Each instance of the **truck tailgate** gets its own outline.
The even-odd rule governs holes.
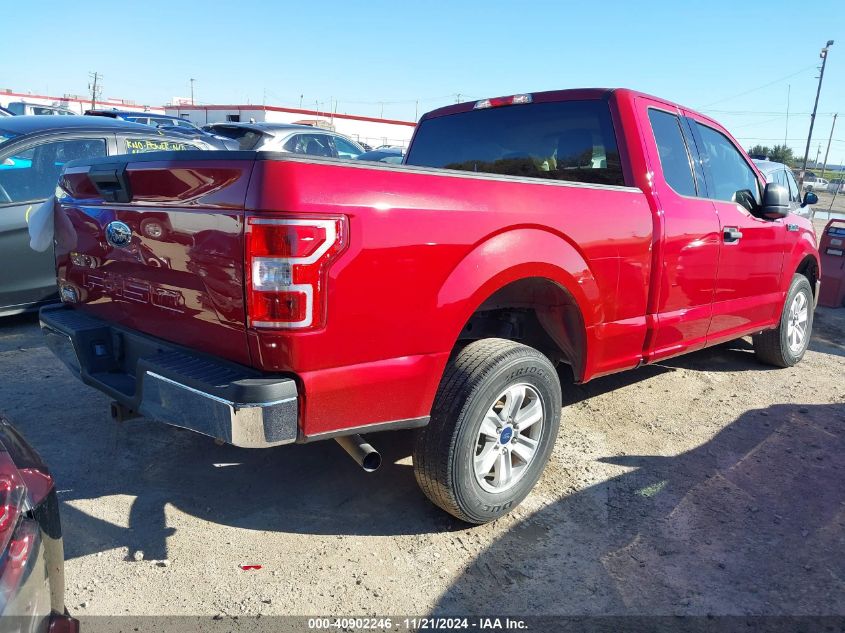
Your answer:
[[[140,156],[120,156],[68,166],[61,177],[56,206],[56,252],[58,283],[63,301],[102,319],[170,341],[242,363],[249,363],[244,300],[244,204],[254,156],[230,151],[224,160],[218,152],[180,152],[177,157],[163,153]]]

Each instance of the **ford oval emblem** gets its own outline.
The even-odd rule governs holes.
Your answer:
[[[129,245],[132,237],[132,231],[128,225],[120,221],[112,221],[106,226],[105,233],[107,242],[111,245],[117,248],[123,248]]]

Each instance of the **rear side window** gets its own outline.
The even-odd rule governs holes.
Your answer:
[[[696,123],[697,128],[701,136],[705,152],[704,161],[709,168],[711,197],[717,200],[736,202],[748,207],[744,200],[749,193],[757,204],[761,204],[761,198],[758,181],[754,172],[731,141],[721,133],[707,126]]]
[[[547,179],[617,185],[624,185],[624,180],[608,104],[601,100],[585,100],[524,104],[484,109],[428,119],[420,124],[405,162],[411,165]]]
[[[681,129],[679,116],[663,111],[649,108],[649,117],[657,146],[661,165],[665,180],[674,191],[685,196],[696,196],[696,189],[688,151]]]
[[[137,138],[132,138],[125,141],[126,154],[133,154],[160,151],[179,151],[195,150],[200,149],[193,145],[182,142],[163,139]]]

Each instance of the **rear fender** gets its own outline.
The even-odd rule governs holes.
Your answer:
[[[589,328],[603,320],[602,304],[598,285],[586,261],[574,246],[561,235],[537,228],[520,228],[497,234],[478,244],[455,268],[443,284],[437,298],[438,309],[449,316],[448,345],[453,346],[465,324],[476,310],[494,293],[512,282],[532,278],[548,279],[567,291],[577,304],[585,328]]]

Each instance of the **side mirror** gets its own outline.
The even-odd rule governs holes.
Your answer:
[[[809,205],[814,205],[818,203],[818,198],[817,194],[812,191],[809,191],[805,193],[801,206],[801,207],[805,207]]]
[[[760,209],[760,214],[764,217],[770,219],[776,219],[786,217],[789,212],[789,191],[785,186],[775,183],[768,183],[765,187],[763,195],[763,202]]]

